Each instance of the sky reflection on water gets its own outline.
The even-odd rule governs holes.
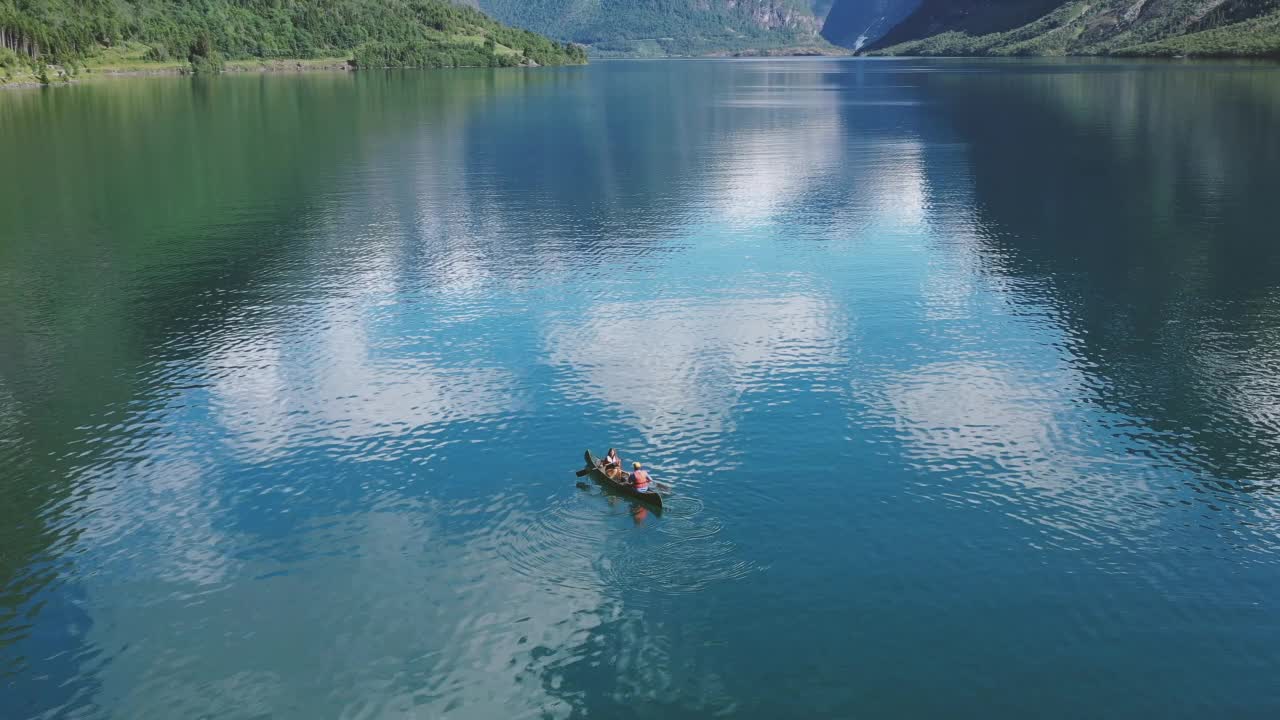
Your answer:
[[[1277,513],[1280,248],[1275,246],[1280,71],[1267,65],[764,60],[748,62],[601,63],[586,69],[123,81],[3,99],[4,150],[50,192],[21,204],[17,178],[1,178],[0,309],[0,513],[0,703],[19,717],[847,717],[855,715],[1270,717],[1277,711]],[[663,517],[573,483],[582,449],[612,446],[649,464],[678,490]],[[57,137],[60,152],[35,163],[42,141]]]

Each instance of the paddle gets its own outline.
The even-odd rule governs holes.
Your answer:
[[[595,468],[588,466],[576,472],[574,476],[581,477],[586,475],[591,472]]]

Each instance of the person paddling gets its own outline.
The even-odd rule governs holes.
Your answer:
[[[603,461],[604,469],[609,478],[618,479],[621,473],[621,460],[615,448],[610,448],[606,456]]]
[[[649,492],[651,480],[650,476],[642,467],[641,463],[635,462],[633,465],[633,472],[631,476],[634,489],[638,492]]]

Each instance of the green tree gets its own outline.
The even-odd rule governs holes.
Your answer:
[[[585,55],[534,33],[505,26],[472,8],[453,4],[447,0],[0,0],[0,50],[35,61],[64,62],[83,59],[124,40],[147,44],[146,58],[159,61],[186,58],[195,72],[217,71],[223,59],[332,57],[352,53],[440,66],[506,64],[509,49],[532,56],[543,64],[585,63]],[[358,52],[369,43],[375,52]]]

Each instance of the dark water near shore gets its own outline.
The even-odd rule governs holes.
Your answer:
[[[141,79],[0,95],[0,674],[3,718],[441,718],[1278,717],[1280,712],[1280,68],[1274,65],[1041,62],[763,60],[611,63],[564,70]],[[582,450],[614,444],[678,488],[663,517],[574,486]]]

